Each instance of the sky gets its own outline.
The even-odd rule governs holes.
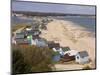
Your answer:
[[[93,6],[89,6],[75,5],[61,4],[57,4],[43,3],[29,2],[20,2],[16,1],[18,2],[12,2],[12,10],[15,11],[26,11],[35,12],[39,12],[54,13],[59,13],[74,14],[86,14],[95,15],[95,7]]]

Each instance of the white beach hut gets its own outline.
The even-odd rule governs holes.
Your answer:
[[[47,44],[45,40],[43,39],[34,39],[33,41],[32,39],[32,44],[37,46],[40,47],[47,47]]]
[[[70,51],[66,51],[65,50],[64,55],[67,54],[70,56],[76,56],[77,53],[79,53],[75,50],[68,50]]]
[[[88,51],[80,51],[82,52],[78,52],[75,57],[75,61],[80,64],[84,64],[89,62],[89,56],[87,52]]]

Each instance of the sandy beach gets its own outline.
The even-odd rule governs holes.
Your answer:
[[[47,30],[42,30],[42,35],[41,33],[40,37],[44,38],[49,41],[54,41],[60,43],[60,46],[65,47],[65,46],[69,46],[72,50],[82,51],[84,50],[88,52],[89,54],[89,56],[92,61],[92,68],[94,65],[93,66],[95,59],[95,38],[94,33],[87,31],[86,28],[76,25],[72,22],[68,21],[54,19],[52,22],[48,23],[47,28]]]

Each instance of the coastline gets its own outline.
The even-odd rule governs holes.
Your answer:
[[[95,38],[93,33],[88,31],[85,31],[87,30],[83,27],[77,25],[73,25],[75,24],[69,21],[60,20],[54,19],[53,21],[47,24],[47,30],[42,30],[42,35],[41,33],[40,37],[44,38],[48,41],[54,41],[61,44],[59,45],[63,47],[69,46],[72,50],[82,51],[84,50],[88,52],[91,60],[92,62],[90,63],[92,63],[91,67],[95,68],[94,64],[96,63],[94,63],[95,59]]]

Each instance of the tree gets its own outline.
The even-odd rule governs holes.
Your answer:
[[[34,46],[26,45],[22,45],[24,46],[19,46],[13,47],[13,51],[14,49],[14,48],[18,50],[18,52],[14,52],[13,55],[13,66],[14,64],[13,68],[15,73],[17,72],[18,73],[23,73],[38,72],[45,72],[52,71],[52,68],[51,68],[53,65],[52,61],[52,57],[53,51],[47,48],[39,48]]]
[[[29,63],[28,65],[25,61],[24,63],[24,58],[20,51],[18,50],[13,50],[13,63],[12,61],[13,66],[12,64],[13,70],[13,74],[25,73],[30,72],[31,72],[31,68],[32,68]]]

